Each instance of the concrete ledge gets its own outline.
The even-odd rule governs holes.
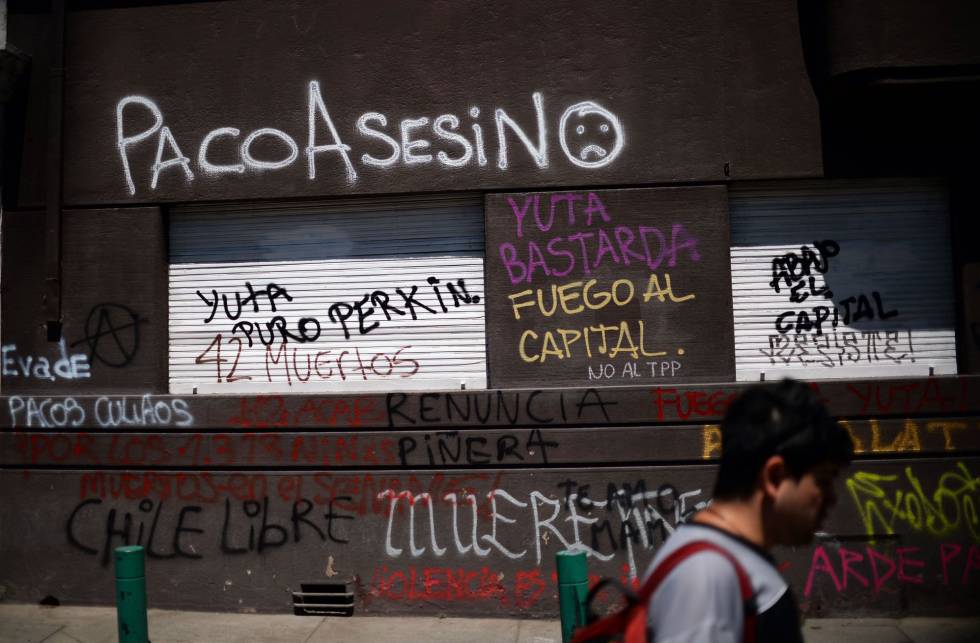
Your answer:
[[[212,643],[243,643],[257,641],[268,643],[339,643],[367,641],[374,643],[399,643],[406,641],[493,643],[560,643],[560,623],[555,620],[356,616],[349,618],[177,611],[151,609],[148,613],[150,636],[153,643],[179,643],[205,641]],[[808,619],[803,628],[806,643],[974,643],[980,640],[980,618],[915,618],[863,618]],[[62,607],[50,608],[19,604],[0,604],[0,643],[113,643],[116,639],[116,615],[114,607]]]

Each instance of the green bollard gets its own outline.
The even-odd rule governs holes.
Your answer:
[[[116,581],[116,599],[119,643],[148,643],[147,609],[144,554],[143,546],[121,546],[114,549]]]
[[[588,592],[587,558],[585,552],[573,552],[568,550],[556,553],[556,562],[559,587],[559,599],[560,617],[563,643],[568,643],[571,639],[574,630],[586,624],[586,600]]]

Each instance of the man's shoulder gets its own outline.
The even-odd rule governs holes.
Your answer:
[[[649,577],[653,570],[675,551],[692,542],[705,541],[715,544],[731,554],[748,576],[761,611],[781,597],[787,589],[787,584],[766,552],[746,541],[717,528],[697,523],[688,523],[680,526],[670,538],[663,544],[644,576]],[[710,579],[712,583],[729,586],[737,582],[737,575],[733,566],[718,553],[707,550],[692,555],[679,564],[668,577],[674,587],[681,578],[690,577],[688,581],[698,583],[695,579],[700,576],[703,582]]]

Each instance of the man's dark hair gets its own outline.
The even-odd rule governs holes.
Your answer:
[[[853,446],[848,432],[832,419],[819,397],[808,385],[798,381],[786,379],[777,383],[756,385],[748,389],[731,404],[721,425],[722,451],[720,467],[713,496],[723,499],[744,499],[753,493],[759,473],[767,459],[774,455],[782,455],[790,473],[797,480],[819,463],[831,461],[845,466],[853,456]]]

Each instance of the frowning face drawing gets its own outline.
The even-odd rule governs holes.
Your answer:
[[[623,150],[625,139],[620,122],[613,114],[593,101],[584,101],[568,107],[561,118],[559,125],[560,144],[568,159],[577,166],[585,168],[599,168],[608,164]]]

